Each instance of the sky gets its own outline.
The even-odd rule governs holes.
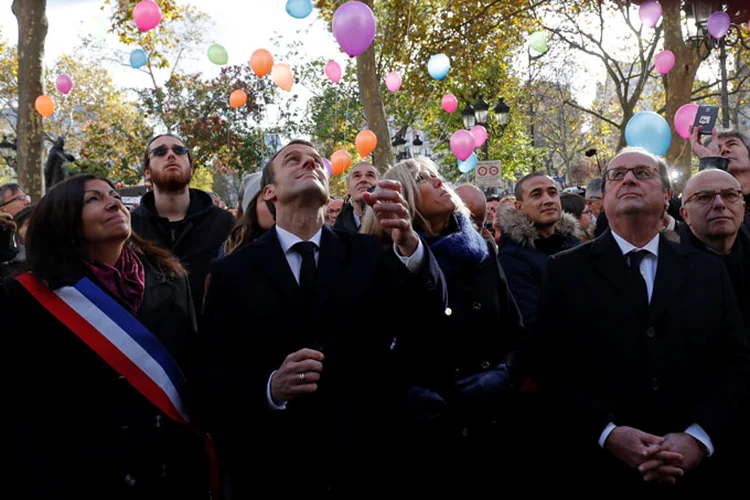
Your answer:
[[[200,71],[207,78],[218,76],[221,67],[210,62],[206,54],[208,46],[214,42],[224,46],[228,53],[228,65],[247,64],[253,51],[259,48],[266,48],[273,53],[271,42],[275,35],[281,35],[285,41],[305,40],[301,50],[303,57],[310,58],[324,57],[336,60],[344,68],[350,58],[343,53],[329,30],[326,22],[319,18],[317,8],[306,18],[299,20],[291,17],[285,10],[286,0],[191,0],[187,2],[209,15],[213,23],[213,29],[205,35],[206,45],[199,48],[195,60],[190,62],[190,71]],[[98,26],[108,22],[108,15],[101,11],[104,0],[47,0],[48,33],[45,45],[45,63],[50,68],[61,54],[72,53],[79,42],[79,35],[94,34]],[[120,65],[113,63],[107,67],[116,84],[124,88],[141,88],[152,85],[147,74],[131,68],[126,60]],[[0,0],[0,21],[1,37],[15,45],[18,38],[17,20],[11,11],[12,0]],[[137,47],[124,47],[113,34],[108,34],[104,40],[109,47],[123,49],[124,53]],[[299,105],[303,106],[310,94],[302,87],[295,84],[291,93],[300,95]],[[273,107],[266,118],[273,121]]]

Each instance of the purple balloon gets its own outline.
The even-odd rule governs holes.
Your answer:
[[[729,29],[731,22],[729,15],[722,11],[716,11],[711,14],[707,21],[707,27],[709,32],[714,38],[719,39],[723,38],[725,36]]]
[[[662,15],[662,8],[658,1],[647,1],[642,4],[639,9],[639,17],[643,25],[652,28],[656,25],[659,19]]]
[[[332,166],[330,162],[327,158],[323,158],[322,160],[326,169],[327,173],[328,173],[328,177],[331,177],[333,175],[333,171]]]
[[[350,57],[354,57],[364,52],[371,44],[374,38],[376,27],[376,19],[371,9],[363,3],[356,1],[350,1],[340,6],[336,11],[333,18],[332,26],[333,32],[340,46]]]

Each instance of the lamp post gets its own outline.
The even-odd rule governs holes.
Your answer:
[[[420,156],[422,152],[422,148],[424,143],[420,137],[418,133],[417,132],[416,136],[412,142],[413,150],[413,156]]]
[[[684,9],[686,16],[687,40],[692,42],[700,59],[704,61],[715,47],[719,49],[719,62],[721,77],[722,127],[729,128],[729,106],[726,61],[727,56],[726,47],[732,47],[739,43],[746,50],[750,50],[750,41],[745,39],[737,23],[747,21],[746,16],[742,10],[734,10],[728,13],[732,22],[725,36],[718,40],[712,37],[708,30],[708,20],[712,13],[723,10],[723,3],[700,0],[690,0],[685,3]]]
[[[0,155],[5,161],[8,166],[15,171],[17,163],[17,145],[15,137],[12,142],[8,140],[6,135],[3,135],[3,139],[0,143]]]
[[[406,159],[407,155],[406,148],[406,140],[398,133],[394,138],[392,142],[392,146],[394,150],[396,159],[397,161],[401,160]]]
[[[478,124],[488,129],[488,137],[483,146],[484,160],[489,160],[489,115],[490,105],[480,96],[473,106],[467,103],[465,107],[461,112],[463,122],[466,129],[470,129]],[[503,98],[501,97],[498,103],[493,110],[497,117],[497,123],[499,127],[499,136],[502,136],[510,120],[510,107],[505,103]]]

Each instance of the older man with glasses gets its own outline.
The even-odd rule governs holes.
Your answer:
[[[14,183],[10,183],[0,186],[0,213],[8,214],[10,217],[14,217],[18,212],[30,204],[31,200],[29,196],[25,194],[19,185]]]
[[[564,482],[578,491],[609,492],[614,484],[618,495],[680,492],[691,495],[706,494],[730,479],[727,468],[715,467],[714,451],[722,457],[739,434],[738,418],[750,395],[750,352],[728,272],[718,259],[697,250],[668,241],[661,233],[662,217],[669,200],[670,185],[665,161],[641,148],[625,148],[610,161],[604,173],[603,202],[611,228],[593,242],[551,257],[541,299],[537,329],[541,389],[551,397],[560,413],[556,417],[566,451]],[[580,317],[597,328],[580,328]],[[687,205],[704,199],[705,193],[691,198]]]

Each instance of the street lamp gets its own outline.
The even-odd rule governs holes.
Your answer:
[[[501,133],[504,131],[508,124],[510,119],[510,107],[505,103],[503,98],[501,97],[498,103],[494,108],[494,112],[497,116],[498,124],[501,128]]]
[[[476,102],[473,107],[475,116],[476,123],[483,126],[486,126],[488,122],[489,104],[485,101],[481,95]]]
[[[461,112],[463,122],[465,129],[471,129],[476,123],[476,118],[474,109],[471,105],[467,103],[465,107]]]
[[[413,156],[420,156],[422,152],[422,148],[424,143],[421,139],[418,133],[416,136],[412,142],[413,150]]]
[[[700,59],[705,60],[714,48],[719,48],[719,57],[721,80],[722,124],[724,128],[729,128],[729,106],[726,62],[727,56],[725,47],[732,47],[739,43],[746,50],[750,50],[750,40],[745,39],[738,24],[748,21],[748,9],[727,6],[727,12],[732,22],[725,36],[718,40],[711,35],[708,30],[708,20],[713,12],[724,10],[725,5],[721,3],[702,0],[688,0],[685,4],[684,9],[686,16],[687,40],[693,44]]]
[[[395,152],[396,160],[401,160],[406,158],[406,140],[398,133],[394,138],[392,142],[392,146]]]
[[[3,134],[3,139],[0,143],[0,154],[7,164],[10,167],[14,170],[16,169],[17,149],[17,144],[15,138],[12,142],[8,141],[7,136]]]

